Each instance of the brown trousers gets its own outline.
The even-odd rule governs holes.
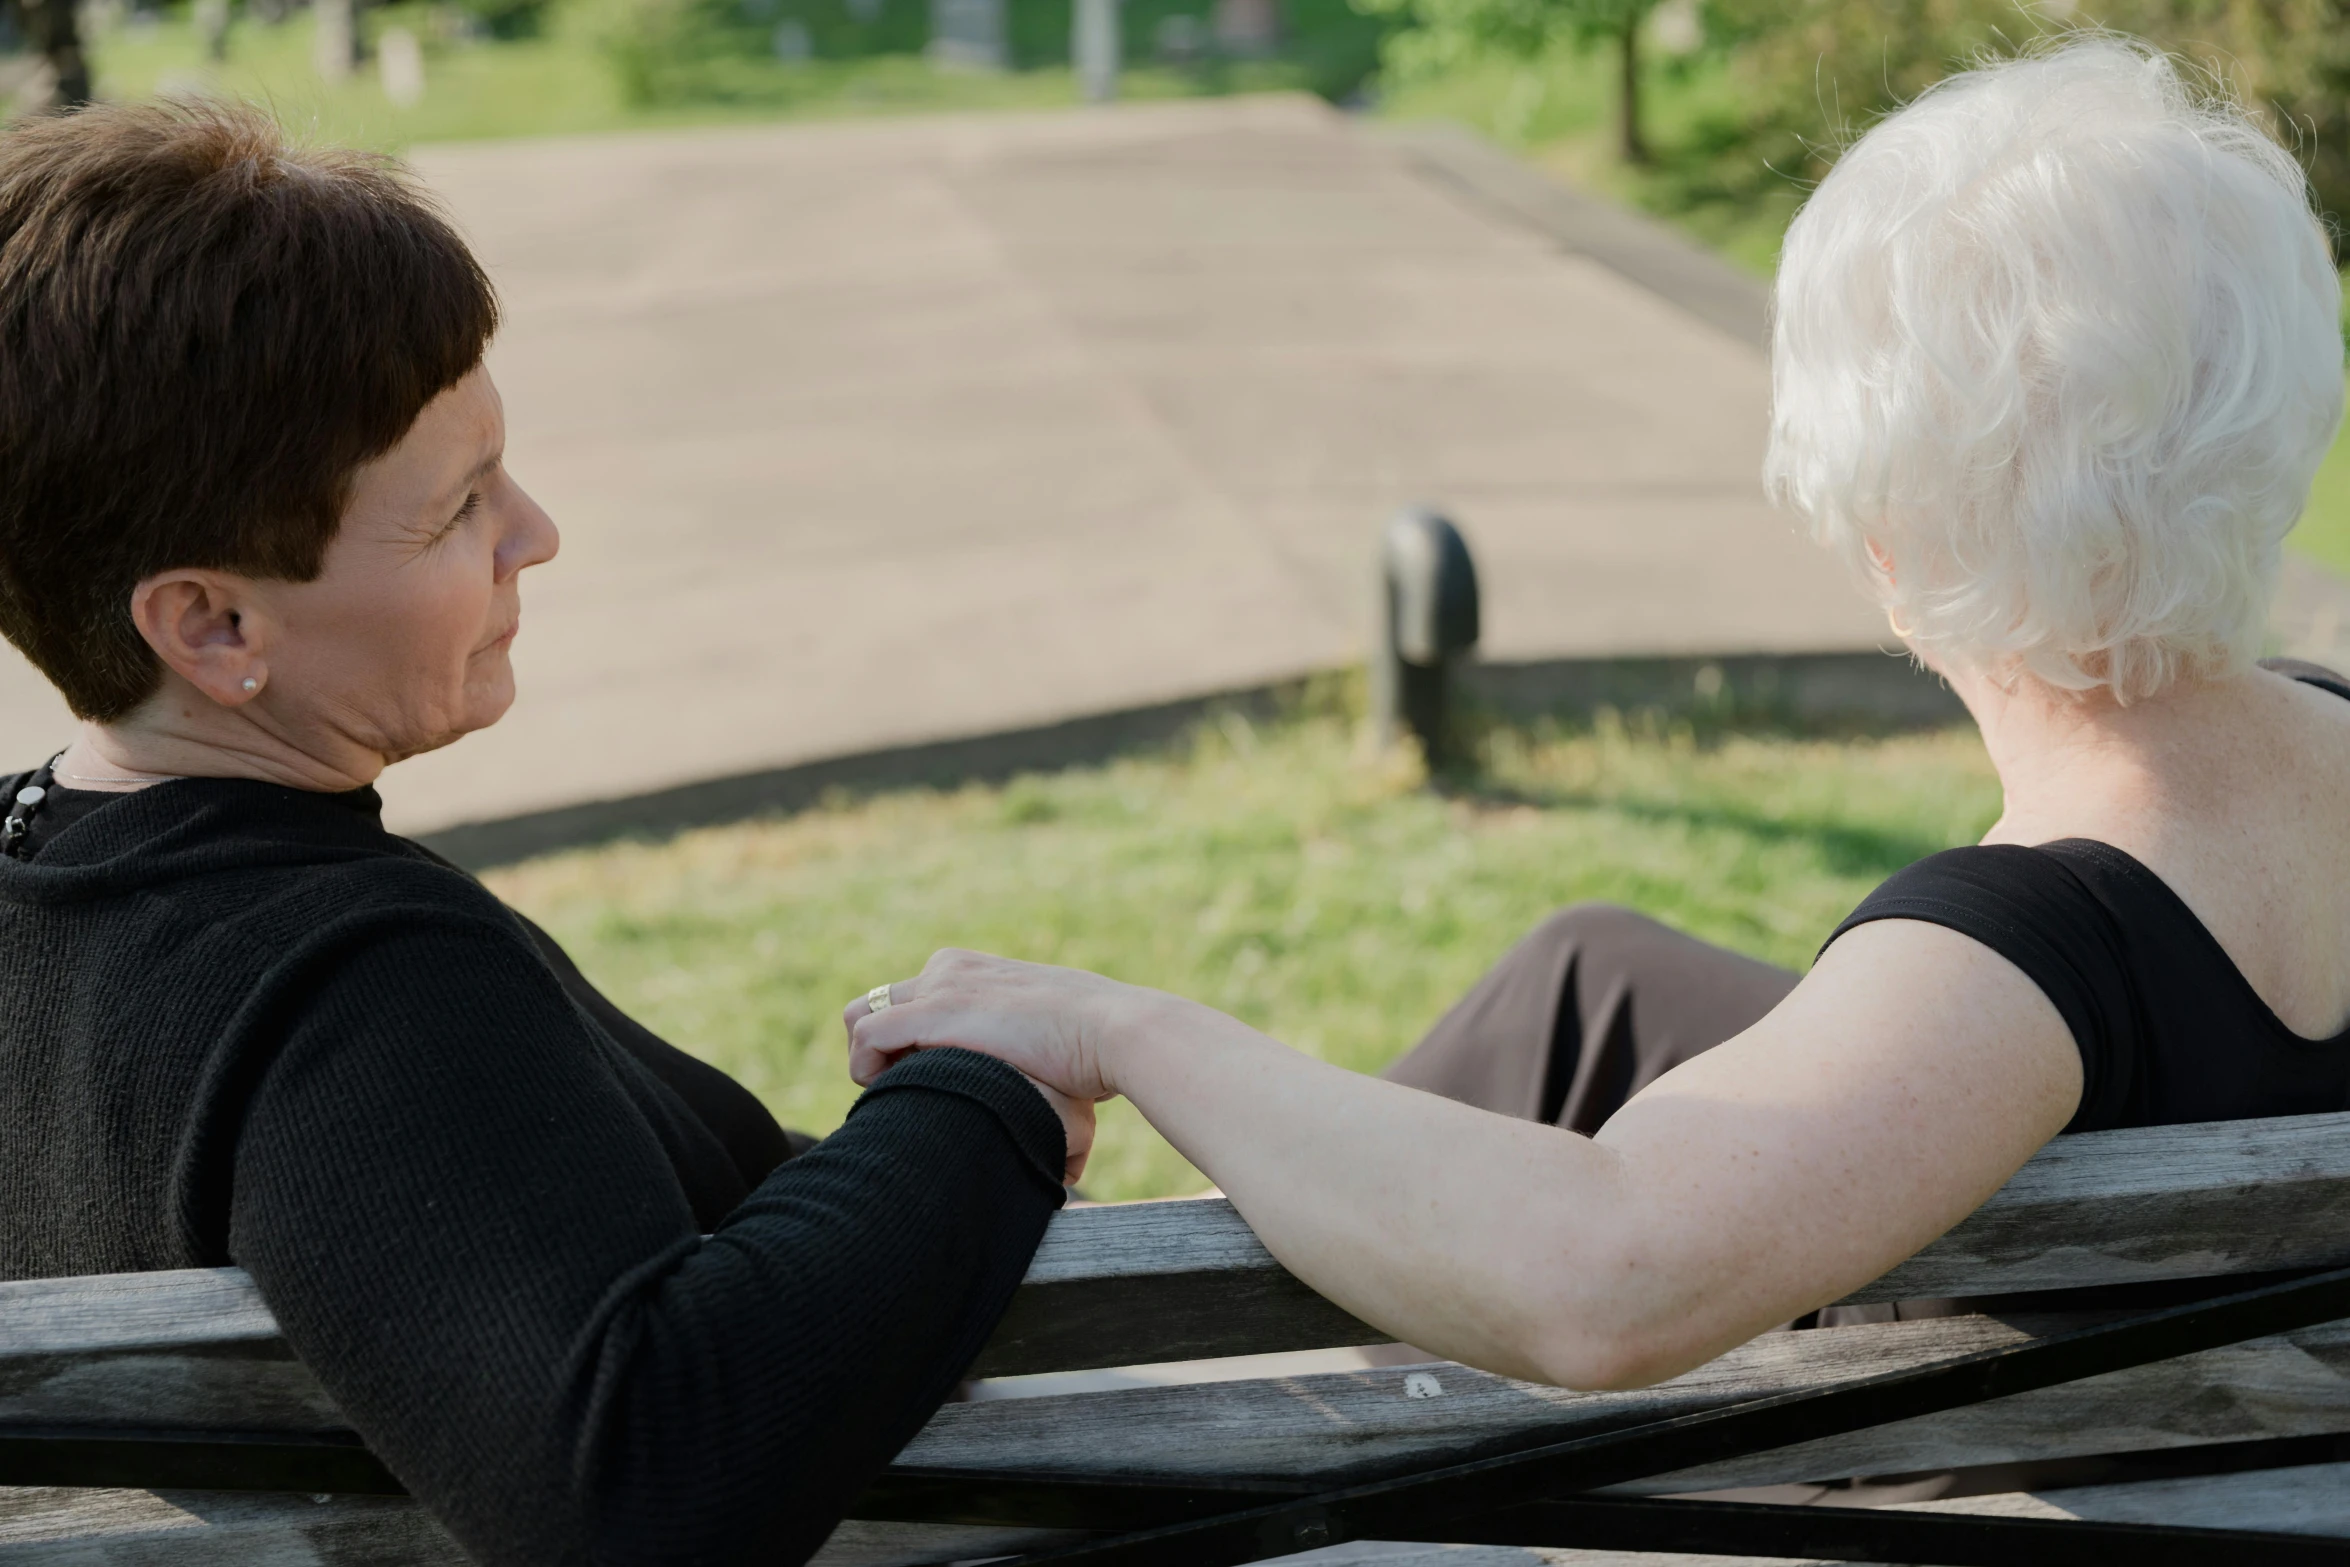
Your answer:
[[[1784,998],[1801,976],[1703,941],[1620,906],[1587,903],[1558,911],[1519,942],[1419,1043],[1383,1074],[1391,1080],[1515,1118],[1538,1120],[1591,1136],[1629,1099],[1666,1072],[1752,1026]],[[1827,1326],[1948,1316],[1969,1308],[1956,1301],[1916,1301],[1865,1307],[1833,1307],[1794,1326]]]
[[[1414,1048],[1386,1071],[1388,1079],[1505,1115],[1550,1123],[1590,1136],[1633,1095],[1671,1069],[1741,1032],[1770,1011],[1793,988],[1800,976],[1692,938],[1625,908],[1588,903],[1554,913],[1514,947]]]

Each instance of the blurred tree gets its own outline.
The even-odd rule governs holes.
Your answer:
[[[2283,142],[2300,155],[2326,212],[2350,216],[2350,0],[2084,0],[2079,4],[2019,4],[2012,0],[1711,0],[1715,33],[1731,40],[1750,113],[1733,153],[1758,179],[1814,182],[1855,136],[1945,75],[2073,28],[2098,25],[2141,37],[2182,57],[2264,117]]]
[[[1210,15],[1210,32],[1220,50],[1229,57],[1248,59],[1268,57],[1278,52],[1282,42],[1283,25],[1277,0],[1214,0]]]
[[[1406,17],[1411,25],[1390,37],[1385,54],[1387,66],[1408,76],[1433,75],[1494,55],[1533,63],[1563,40],[1581,48],[1612,42],[1619,54],[1617,145],[1626,162],[1645,165],[1651,160],[1640,104],[1640,32],[1656,0],[1355,0],[1366,14]]]
[[[1988,55],[2006,53],[2049,27],[2043,12],[2003,0],[1712,0],[1713,35],[1729,43],[1748,107],[1747,125],[1734,154],[1761,180],[1790,180],[1806,187],[1824,174],[1843,148],[1878,119],[1953,71]]]
[[[2341,0],[2102,0],[2100,21],[2150,39],[2202,67],[2212,80],[2267,116],[2273,131],[2304,162],[2323,209],[2337,220],[2334,233],[2338,259],[2342,250],[2341,219],[2350,218],[2350,7]]]
[[[482,32],[492,38],[509,40],[537,36],[544,30],[550,0],[454,0],[457,11]]]

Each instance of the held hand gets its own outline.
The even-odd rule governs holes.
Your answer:
[[[866,997],[851,1003],[843,1014],[849,1035],[851,1076],[867,1085],[907,1052],[924,1048],[963,1047],[996,1057],[1057,1092],[1088,1103],[1117,1094],[1102,1049],[1122,1018],[1152,994],[1079,970],[1020,962],[949,948],[935,954],[917,979],[895,982],[878,1012]]]
[[[1066,1096],[1030,1076],[1027,1081],[1039,1092],[1061,1121],[1067,1147],[1063,1184],[1072,1186],[1082,1177],[1095,1138],[1096,1121],[1093,1101]]]

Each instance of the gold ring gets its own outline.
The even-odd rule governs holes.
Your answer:
[[[894,982],[876,986],[868,992],[865,998],[870,1014],[876,1015],[888,1009],[893,1003],[892,991]]]

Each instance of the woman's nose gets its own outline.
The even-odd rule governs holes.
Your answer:
[[[552,518],[519,486],[509,481],[510,505],[507,526],[497,551],[497,577],[502,581],[527,568],[553,559],[560,550],[560,533]]]

